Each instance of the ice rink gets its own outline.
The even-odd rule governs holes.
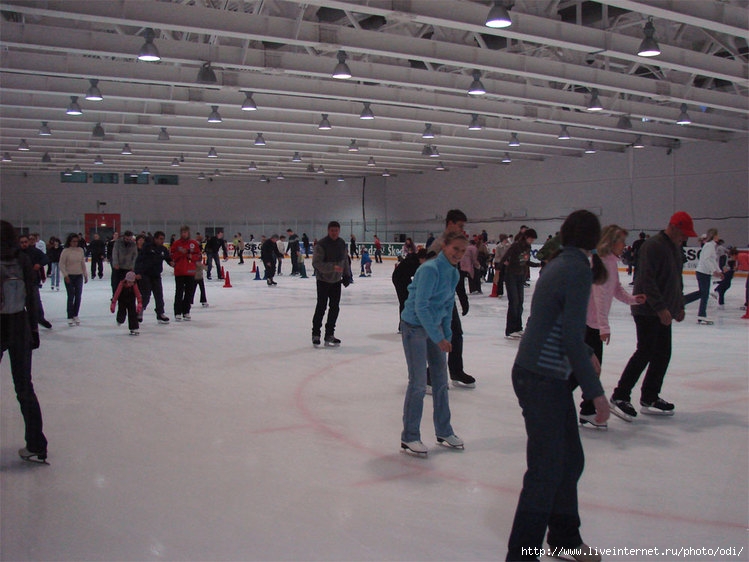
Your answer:
[[[390,279],[394,261],[373,265],[373,274],[344,289],[337,332],[342,347],[313,349],[310,339],[316,280],[278,276],[275,289],[253,279],[251,258],[243,265],[227,261],[233,287],[224,289],[222,281],[206,281],[210,308],[194,307],[191,321],[157,326],[152,303],[136,338],[109,313],[110,273],[85,285],[79,327],[66,326],[64,288],[53,293],[45,283],[42,300],[53,329],[41,331],[42,345],[34,354],[33,375],[49,441],[49,466],[26,464],[16,454],[23,443],[23,424],[13,390],[8,356],[1,361],[0,552],[2,560],[134,561],[149,560],[219,561],[385,561],[502,561],[525,467],[525,431],[509,375],[518,343],[503,338],[507,300],[487,297],[492,287],[485,283],[483,295],[470,296],[470,313],[464,317],[466,371],[477,378],[477,388],[450,390],[453,427],[466,444],[463,452],[436,446],[427,401],[421,435],[430,452],[425,460],[400,453],[401,414],[407,375],[397,324],[397,301]],[[677,405],[675,417],[638,416],[631,425],[612,417],[608,431],[581,430],[587,462],[579,487],[583,539],[604,550],[604,560],[747,560],[748,448],[749,321],[741,320],[745,278],[741,277],[727,293],[725,310],[710,309],[715,326],[697,325],[697,302],[688,307],[686,321],[674,327],[674,352],[661,396]],[[612,341],[604,350],[602,380],[609,396],[635,346],[635,327],[627,307],[616,301],[611,310]],[[173,319],[173,278],[168,266],[164,276],[167,315]],[[526,292],[525,320],[529,311],[534,282]],[[695,276],[685,275],[687,291],[696,288]]]

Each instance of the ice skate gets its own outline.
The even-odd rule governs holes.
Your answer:
[[[75,326],[75,321],[71,318],[72,319],[68,319],[68,324],[70,327]]]
[[[600,423],[596,421],[596,414],[584,415],[580,414],[579,418],[579,422],[581,426],[589,429],[602,430],[607,430],[608,426],[606,422]]]
[[[612,398],[610,401],[610,409],[613,414],[627,422],[632,422],[637,415],[637,412],[629,401],[621,400],[616,400]]]
[[[160,324],[168,324],[170,321],[170,319],[164,315],[162,313],[161,315],[157,315],[157,322]]]
[[[175,317],[175,321],[177,322],[181,322],[182,320],[182,315],[180,314],[176,314]]]
[[[713,325],[714,323],[715,322],[711,319],[707,317],[698,317],[697,322],[700,325]]]
[[[191,321],[191,317],[190,314],[183,314],[183,318],[182,316],[183,321]]]
[[[446,437],[437,437],[437,442],[442,445],[451,448],[460,449],[464,449],[464,444],[463,440],[454,434]]]
[[[321,344],[321,339],[319,335],[313,335],[312,338],[312,343],[314,347],[319,347]]]
[[[428,448],[419,440],[408,442],[401,442],[401,449],[405,452],[418,456],[422,457],[426,457],[428,454]]]
[[[649,415],[672,416],[675,408],[674,404],[668,402],[660,398],[650,403],[640,400],[641,409],[641,413]]]
[[[505,336],[507,338],[505,339],[517,340],[521,339],[523,335],[523,331],[521,330],[509,334]]]
[[[76,316],[77,317],[73,317],[73,319],[72,319],[76,326],[79,326],[81,324],[80,319]]]
[[[21,459],[25,461],[40,464],[50,464],[46,462],[47,456],[46,452],[44,453],[35,453],[30,451],[26,448],[23,448],[18,451],[18,453]]]
[[[476,387],[476,382],[475,378],[468,374],[464,372],[450,378],[454,386],[458,388],[469,388],[471,389]]]
[[[130,330],[130,335],[133,336],[137,336],[139,335],[139,331],[137,330]]]
[[[332,335],[327,335],[329,336],[325,336],[324,342],[326,347],[339,347],[342,341],[336,338]]]

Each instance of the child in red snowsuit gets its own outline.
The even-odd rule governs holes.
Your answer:
[[[131,271],[126,274],[124,279],[118,284],[111,302],[110,311],[115,313],[115,304],[117,304],[117,313],[116,318],[118,325],[122,325],[127,315],[128,322],[128,326],[131,335],[138,335],[139,322],[138,317],[142,310],[142,298],[141,293],[136,283],[136,274]]]

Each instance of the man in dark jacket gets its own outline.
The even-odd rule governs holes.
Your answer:
[[[682,322],[684,317],[682,246],[688,238],[697,236],[692,219],[686,212],[680,211],[672,216],[666,229],[645,241],[640,248],[634,284],[634,294],[645,294],[647,298],[645,304],[632,306],[631,311],[635,321],[637,337],[637,348],[625,367],[611,398],[611,412],[626,421],[631,422],[637,413],[630,402],[631,392],[642,373],[647,368],[640,395],[641,413],[652,415],[674,415],[675,406],[659,397],[671,355],[672,343],[671,328],[673,321]]]
[[[9,352],[13,380],[16,394],[24,420],[26,447],[18,451],[23,460],[35,462],[44,462],[47,457],[47,440],[43,433],[42,413],[33,385],[31,376],[32,358],[32,350],[39,347],[37,300],[39,289],[38,282],[34,281],[32,264],[27,255],[20,251],[14,227],[6,221],[0,221],[0,259],[3,272],[0,276],[0,283],[3,288],[0,309],[0,359],[5,351]],[[5,295],[6,289],[11,289],[11,284],[6,285],[6,281],[12,276],[16,278],[15,286],[19,277],[12,271],[22,271],[24,293],[17,293],[19,302],[15,304],[10,294]]]
[[[159,324],[167,324],[170,320],[165,314],[165,307],[161,274],[163,270],[163,262],[173,266],[170,252],[164,245],[165,233],[157,230],[152,237],[147,237],[144,246],[136,259],[134,271],[138,277],[138,284],[142,297],[142,309],[138,319],[141,323],[143,315],[150,301],[151,293],[154,297],[156,317]]]
[[[37,248],[27,235],[22,235],[18,237],[18,242],[21,251],[27,255],[32,265],[32,282],[36,285],[37,289],[34,294],[34,298],[37,300],[35,309],[38,316],[37,320],[38,324],[48,329],[52,328],[51,323],[46,319],[39,289],[45,279],[45,267],[49,262],[48,256],[43,252]]]
[[[291,229],[287,229],[288,241],[287,251],[289,254],[292,268],[291,275],[296,276],[300,274],[298,256],[299,258],[300,248],[299,236]]]
[[[103,262],[106,252],[106,246],[98,233],[95,233],[93,239],[88,246],[91,259],[91,279],[96,278],[96,271],[98,268],[98,276],[100,280],[103,276]]]
[[[328,225],[328,235],[317,242],[314,247],[312,262],[316,277],[317,289],[317,303],[312,324],[312,344],[319,347],[323,317],[328,309],[324,338],[325,346],[339,346],[341,342],[334,334],[338,315],[342,286],[348,286],[352,277],[349,257],[346,251],[346,242],[340,238],[340,224],[332,220]]]
[[[270,238],[266,239],[262,244],[260,249],[261,259],[264,265],[267,284],[269,286],[274,286],[278,284],[273,280],[276,272],[276,265],[277,259],[281,259],[282,255],[277,246],[278,236],[277,234],[273,234]]]
[[[207,266],[206,275],[208,280],[212,279],[211,275],[212,265],[215,262],[218,279],[224,279],[219,259],[219,251],[222,250],[224,260],[228,259],[228,253],[226,241],[224,239],[224,235],[223,231],[220,231],[209,238],[205,245],[204,252],[205,250],[207,261]]]

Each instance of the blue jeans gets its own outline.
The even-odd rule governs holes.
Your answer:
[[[508,545],[507,561],[536,560],[526,549],[542,547],[545,532],[548,526],[548,544],[553,547],[575,548],[583,542],[579,532],[580,522],[578,510],[577,483],[583,471],[584,455],[579,436],[574,400],[567,380],[544,377],[515,365],[512,372],[513,386],[523,413],[528,440],[526,449],[527,467]]]
[[[707,304],[709,299],[711,275],[699,272],[696,272],[696,277],[698,284],[698,290],[684,296],[684,303],[685,305],[698,300],[700,301],[698,315],[698,317],[706,317]]]
[[[60,277],[59,262],[50,262],[50,274],[49,276],[51,280],[51,287],[59,288]]]
[[[449,437],[454,433],[450,422],[451,416],[449,406],[447,372],[445,353],[428,336],[423,327],[401,321],[402,340],[408,369],[408,385],[404,402],[402,442],[420,441],[420,429],[426,385],[428,365],[431,378],[433,406],[434,410],[433,417],[436,437]]]
[[[83,275],[68,275],[69,282],[64,283],[67,293],[67,318],[71,319],[78,316],[81,301],[83,285]]]
[[[216,266],[217,275],[219,279],[223,279],[223,276],[221,272],[221,267],[218,253],[206,253],[207,259],[207,267],[206,271],[208,279],[211,279],[212,266],[214,262]]]

